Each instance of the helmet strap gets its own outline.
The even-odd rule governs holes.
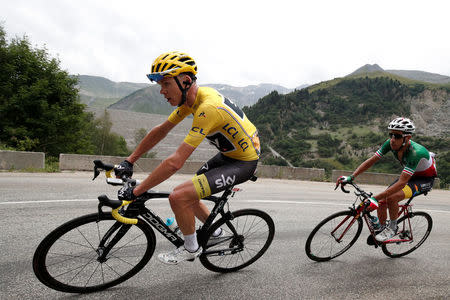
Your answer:
[[[192,86],[192,82],[186,81],[188,80],[184,81],[183,80],[183,84],[185,84],[185,88],[183,88],[183,87],[179,81],[177,77],[174,77],[175,81],[177,84],[182,93],[182,98],[180,104],[177,106],[179,107],[183,105],[186,102],[187,98],[187,92],[190,88]]]

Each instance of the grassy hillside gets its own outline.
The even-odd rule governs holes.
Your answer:
[[[160,93],[160,87],[157,85],[152,85],[146,88],[138,90],[123,98],[119,101],[109,106],[110,109],[118,109],[131,111],[138,112],[143,112],[147,113],[169,115],[174,109]]]
[[[270,146],[296,166],[315,167],[322,167],[329,171],[333,169],[353,169],[379,147],[387,139],[386,128],[389,121],[396,116],[414,116],[419,120],[425,120],[414,139],[421,141],[433,151],[439,153],[438,157],[444,166],[446,154],[450,147],[448,124],[450,90],[443,85],[430,84],[401,78],[391,74],[383,77],[382,73],[371,76],[357,75],[336,79],[285,95],[274,92],[261,99],[253,106],[243,108],[247,115],[255,124],[259,130],[263,147],[263,161],[273,163],[273,157],[266,147]],[[387,158],[372,170],[376,171],[397,172],[400,167],[393,159]],[[435,137],[421,136],[424,132]],[[441,177],[447,177],[444,169]]]
[[[137,90],[147,87],[150,84],[141,83],[119,82],[115,82],[105,78],[97,76],[82,75],[78,75],[78,89],[81,102],[91,107],[100,108],[105,108]]]

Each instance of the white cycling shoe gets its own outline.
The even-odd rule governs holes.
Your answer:
[[[189,252],[189,251],[185,249],[184,245],[176,249],[166,253],[161,253],[158,255],[158,259],[162,262],[166,264],[176,265],[177,264],[184,261],[194,261],[196,257],[198,257],[202,252],[202,247],[200,247],[194,252]]]
[[[382,231],[374,237],[379,242],[383,242],[391,239],[396,235],[397,231],[392,229],[388,226],[386,226],[383,231]]]

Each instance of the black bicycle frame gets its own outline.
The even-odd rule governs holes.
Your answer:
[[[125,213],[125,217],[135,217],[139,215],[149,224],[159,232],[168,240],[178,248],[184,244],[184,241],[181,237],[168,227],[162,219],[150,209],[145,206],[145,202],[154,198],[168,198],[170,193],[162,192],[151,192],[147,192],[139,197],[146,200],[136,201],[129,205],[129,207]],[[223,194],[219,197],[213,196],[209,196],[202,199],[214,202],[215,204],[210,214],[200,230],[198,232],[198,238],[200,242],[202,242],[208,229],[212,224],[217,215],[220,214],[224,217],[233,218],[230,212],[225,213],[223,208],[228,200],[228,196],[232,193],[232,187],[225,190]],[[228,224],[233,233],[236,234],[234,227]],[[122,236],[118,231],[119,239]]]

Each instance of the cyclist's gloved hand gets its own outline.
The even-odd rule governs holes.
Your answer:
[[[352,175],[348,176],[340,176],[337,180],[336,185],[340,184],[344,185],[348,183],[352,183],[353,179],[354,181],[354,176]]]
[[[133,174],[133,164],[130,162],[126,160],[125,160],[122,162],[114,168],[115,175],[117,178],[121,178],[125,177],[127,178],[131,178]]]
[[[123,186],[118,192],[118,199],[121,200],[135,200],[137,197],[133,192],[136,186]]]

